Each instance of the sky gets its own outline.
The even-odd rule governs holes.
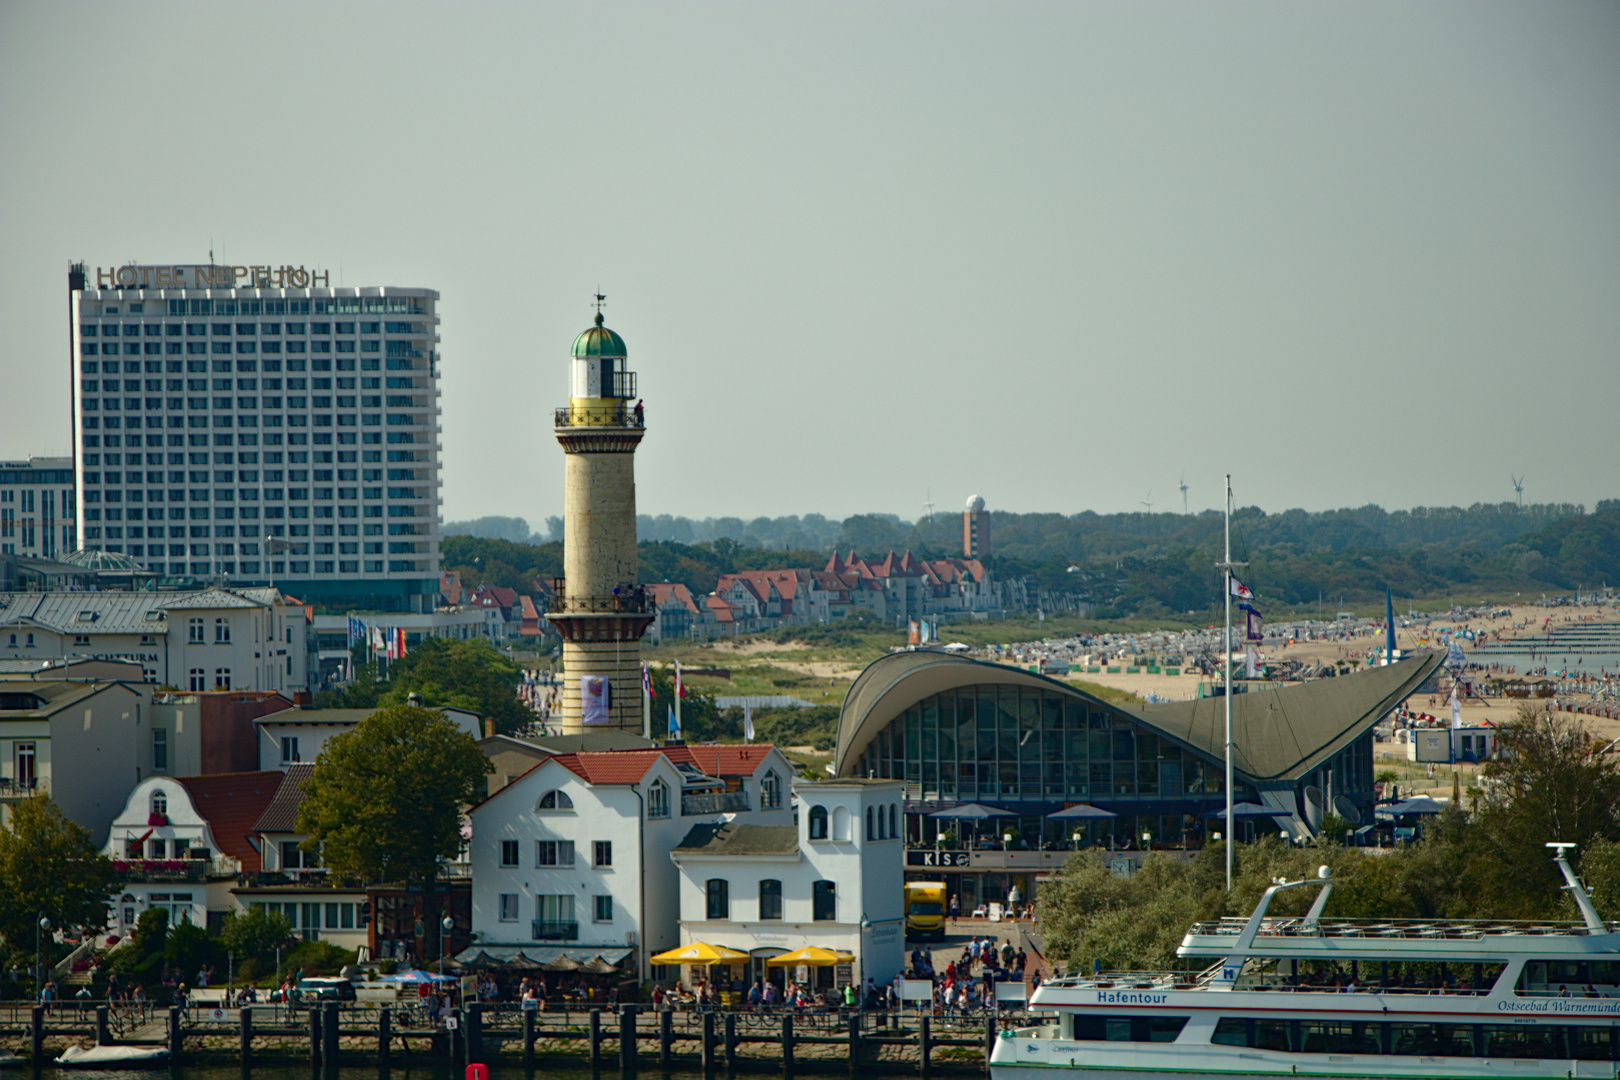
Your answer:
[[[1620,3],[1090,3],[100,4],[0,1],[0,371],[6,391],[0,458],[68,452],[66,266],[218,262],[329,268],[333,284],[423,286],[440,290],[444,518],[560,515],[564,464],[549,418],[566,401],[569,348],[600,288],[645,397],[648,432],[637,457],[639,511],[699,517],[955,510],[975,492],[995,511],[1171,510],[1219,507],[1227,471],[1239,505],[1317,510],[1375,502],[1390,508],[1509,501],[1522,474],[1526,502],[1595,502],[1620,490]]]

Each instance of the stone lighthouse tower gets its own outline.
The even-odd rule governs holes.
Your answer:
[[[562,638],[564,677],[561,724],[564,734],[609,728],[640,733],[643,726],[639,643],[654,614],[637,582],[638,568],[634,454],[644,434],[644,419],[622,337],[604,325],[599,296],[595,325],[580,333],[572,346],[570,404],[555,413],[555,435],[566,454],[564,566],[565,576],[548,616]]]

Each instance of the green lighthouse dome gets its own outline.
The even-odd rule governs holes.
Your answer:
[[[628,352],[625,343],[619,334],[603,325],[604,317],[599,311],[595,318],[595,325],[579,334],[572,346],[572,356],[577,358],[599,356],[626,357]]]

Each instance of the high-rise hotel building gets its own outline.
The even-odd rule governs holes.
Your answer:
[[[421,288],[331,288],[326,274],[286,266],[132,265],[89,271],[76,264],[70,271],[77,532],[81,546],[126,554],[160,575],[272,584],[289,594],[321,606],[390,611],[431,611],[439,583],[438,292]]]

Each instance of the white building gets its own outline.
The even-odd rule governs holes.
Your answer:
[[[297,764],[280,774],[281,781],[273,799],[251,827],[261,862],[261,873],[248,876],[230,892],[240,908],[262,907],[285,915],[293,932],[305,940],[323,940],[345,949],[359,950],[363,959],[369,957],[366,887],[334,882],[316,852],[305,851],[299,846],[309,837],[296,829],[297,811],[306,796],[301,785],[313,775],[314,764]]]
[[[75,487],[73,458],[31,457],[21,461],[0,461],[0,553],[58,559],[77,548],[75,528]]]
[[[281,773],[248,772],[183,778],[151,777],[136,785],[113,822],[103,850],[120,876],[120,894],[109,923],[115,932],[125,936],[134,930],[141,913],[156,906],[167,910],[171,924],[187,922],[217,930],[226,913],[239,909],[231,893],[239,874],[259,871],[259,856],[248,838],[248,826],[270,802],[281,780]]]
[[[65,662],[77,659],[130,660],[140,663],[149,681],[187,691],[217,690],[294,691],[307,687],[307,650],[304,609],[272,588],[211,589],[194,592],[42,592],[0,593],[0,660]]]
[[[598,954],[612,964],[633,956],[638,974],[647,976],[646,957],[677,945],[679,890],[676,868],[665,856],[695,824],[736,819],[768,825],[792,825],[787,795],[793,765],[773,746],[703,746],[559,754],[546,759],[471,809],[474,944],[465,955],[469,958],[481,951],[502,960],[521,952],[533,959],[549,959],[563,953],[583,962]]]
[[[82,546],[129,554],[159,574],[273,584],[321,606],[406,611],[431,610],[439,579],[438,292],[422,288],[330,288],[328,274],[291,267],[190,265],[126,266],[69,272],[73,325],[77,532]]]
[[[253,721],[258,733],[259,769],[286,771],[295,763],[314,762],[330,738],[349,731],[378,710],[373,708],[345,709],[312,709],[292,708],[258,717]],[[439,710],[463,732],[476,741],[484,736],[478,715],[464,710],[446,708]]]
[[[737,820],[695,825],[670,854],[680,873],[680,945],[703,941],[750,953],[746,979],[820,979],[815,986],[841,985],[846,979],[862,986],[869,977],[881,986],[904,968],[904,844],[903,783],[895,780],[841,780],[817,782],[794,782],[797,823],[763,827]],[[794,972],[766,964],[767,959],[810,945],[853,954],[856,959],[849,971]]]
[[[49,794],[67,817],[87,828],[98,845],[107,837],[108,826],[141,775],[140,762],[150,747],[151,687],[142,684],[7,680],[0,683],[0,823],[9,822],[10,805],[39,793]]]

